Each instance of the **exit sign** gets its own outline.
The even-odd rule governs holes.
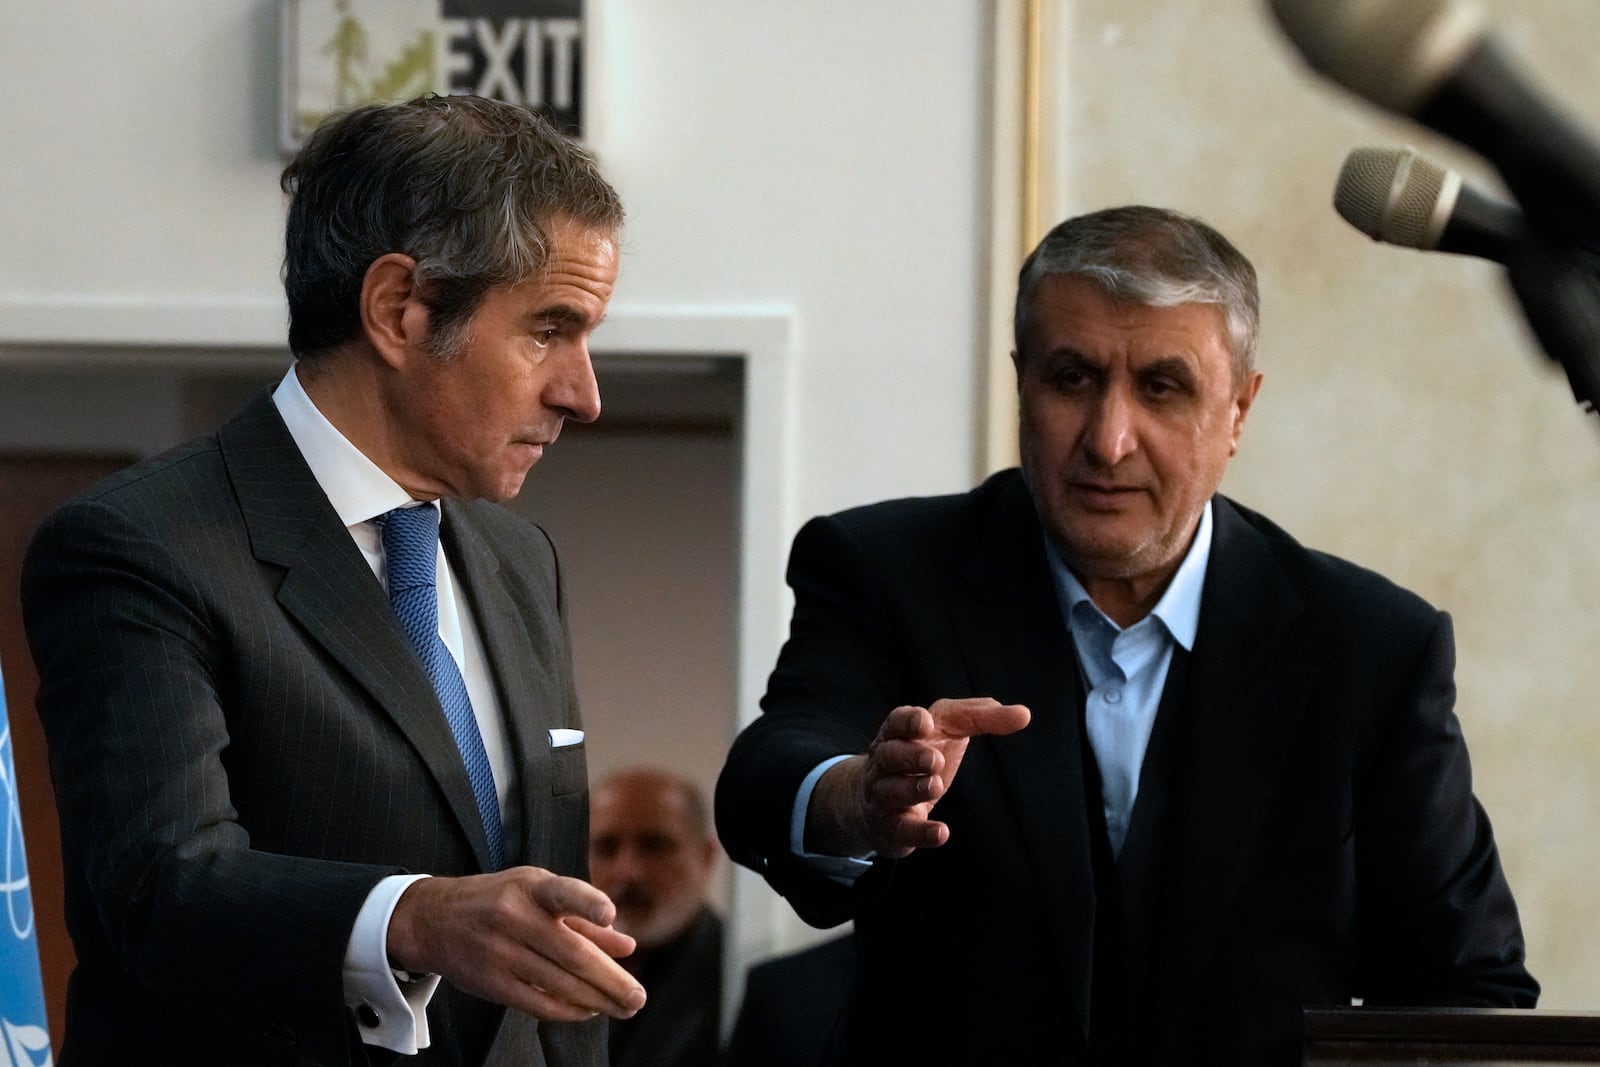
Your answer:
[[[558,127],[579,136],[582,132],[583,36],[582,0],[282,0],[283,68],[280,140],[285,151],[292,152],[327,114],[369,102],[394,102],[428,94],[468,93],[532,106],[545,112]]]

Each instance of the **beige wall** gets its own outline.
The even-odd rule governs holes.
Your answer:
[[[1201,214],[1230,236],[1257,264],[1263,283],[1262,392],[1224,490],[1272,515],[1305,541],[1372,566],[1452,612],[1458,629],[1459,714],[1474,757],[1477,789],[1492,818],[1530,939],[1530,965],[1545,986],[1544,1006],[1575,1008],[1600,1004],[1600,940],[1593,919],[1600,866],[1600,734],[1592,659],[1600,643],[1600,424],[1577,410],[1563,380],[1537,353],[1493,264],[1376,246],[1347,226],[1329,206],[1340,163],[1353,146],[1408,143],[1494,189],[1486,169],[1460,147],[1348,97],[1307,72],[1255,0],[1209,0],[1204,4],[1079,0],[1061,5],[1062,27],[1052,40],[1063,119],[1052,145],[1058,216],[1121,202],[1156,202]],[[1492,21],[1549,91],[1595,127],[1600,124],[1600,50],[1594,6],[1582,0],[1504,0],[1486,5]]]

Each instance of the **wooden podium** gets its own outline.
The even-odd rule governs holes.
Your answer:
[[[1534,1065],[1600,1063],[1600,1013],[1570,1013],[1536,1010],[1444,1008],[1438,1009],[1403,1009],[1342,1007],[1305,1010],[1305,1067],[1416,1067],[1420,1065],[1452,1065],[1456,1067],[1530,1067]]]

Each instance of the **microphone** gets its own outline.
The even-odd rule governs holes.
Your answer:
[[[1477,5],[1453,0],[1268,0],[1277,21],[1310,66],[1346,88],[1388,110],[1408,116],[1473,148],[1495,165],[1534,226],[1554,238],[1600,248],[1600,149],[1568,118],[1536,91],[1489,33]]]
[[[1600,406],[1600,258],[1590,249],[1552,241],[1531,227],[1518,207],[1486,196],[1465,185],[1457,172],[1418,155],[1412,148],[1364,148],[1352,149],[1341,168],[1334,195],[1334,207],[1347,222],[1374,240],[1410,248],[1478,256],[1505,264],[1509,283],[1533,332],[1549,359],[1562,365],[1575,398],[1589,412]]]
[[[1459,173],[1424,157],[1411,148],[1362,147],[1351,150],[1341,167],[1334,193],[1333,205],[1342,218],[1375,241],[1408,248],[1475,256],[1509,265],[1536,237],[1519,207],[1485,196],[1464,183]]]

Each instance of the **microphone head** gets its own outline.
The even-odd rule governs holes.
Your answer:
[[[1334,193],[1334,206],[1341,217],[1372,239],[1400,246],[1426,250],[1437,248],[1461,190],[1461,175],[1422,157],[1410,148],[1365,147],[1351,150],[1341,168]]]
[[[1486,35],[1483,14],[1476,4],[1466,0],[1269,0],[1270,9],[1287,35],[1311,67],[1351,91],[1391,111],[1411,114],[1427,101],[1476,44]]]

